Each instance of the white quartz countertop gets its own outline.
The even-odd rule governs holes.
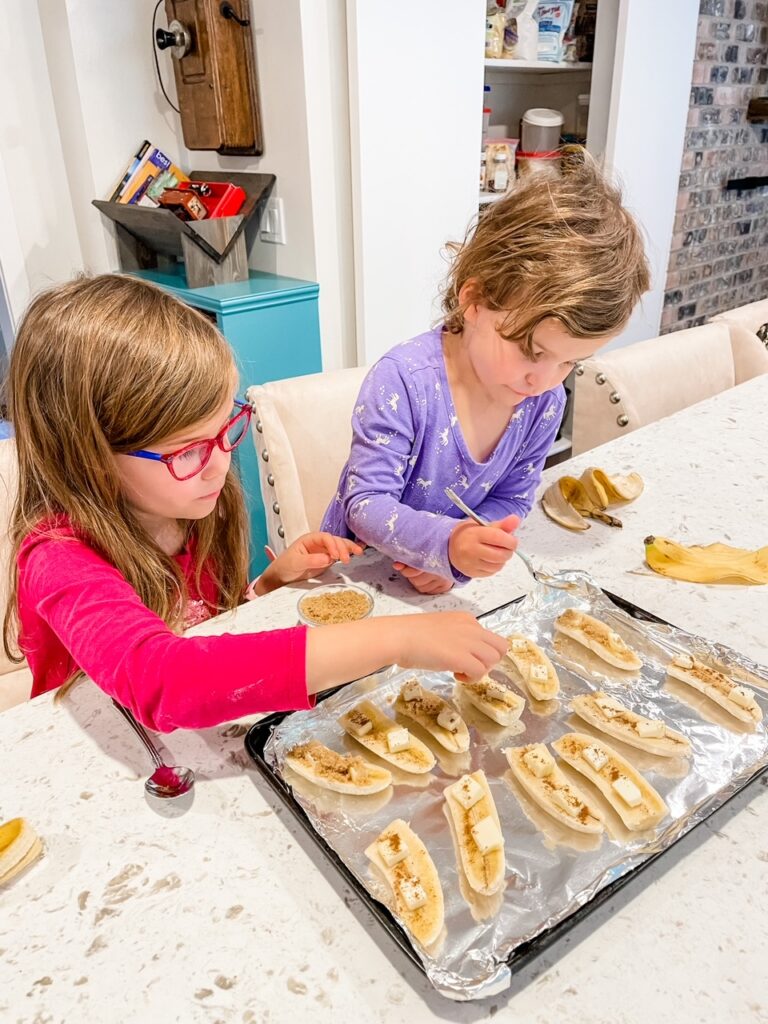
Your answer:
[[[481,1003],[457,1004],[438,996],[347,888],[250,764],[242,745],[245,723],[159,738],[173,763],[194,767],[199,781],[191,795],[169,806],[144,796],[147,757],[106,696],[86,681],[60,704],[47,695],[0,715],[0,820],[25,815],[45,840],[45,857],[0,893],[0,1021],[32,1024],[178,1021],[193,1024],[307,1021],[399,1022],[512,1020],[550,1024],[767,1021],[768,791],[764,775],[513,979],[509,992]],[[691,631],[722,641],[768,664],[768,587],[700,587],[644,574],[642,538],[651,531],[690,543],[720,540],[750,547],[768,543],[766,496],[768,489],[768,377],[759,379],[547,472],[548,479],[595,464],[611,472],[638,471],[646,478],[646,493],[622,513],[622,532],[595,524],[586,534],[568,534],[535,510],[520,532],[526,552],[542,569],[587,569],[602,586]],[[369,554],[344,575],[376,590],[377,614],[430,607],[466,607],[478,614],[519,596],[529,583],[518,559],[503,574],[434,600],[409,593],[384,562]],[[283,590],[194,631],[282,627],[296,621],[297,590]]]

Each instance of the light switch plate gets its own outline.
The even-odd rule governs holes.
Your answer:
[[[260,229],[260,240],[275,244],[286,244],[286,236],[283,199],[279,197],[273,197],[268,200],[262,219]]]

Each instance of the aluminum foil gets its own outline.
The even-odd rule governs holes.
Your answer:
[[[634,618],[612,604],[584,573],[570,572],[552,578],[570,584],[569,590],[538,584],[524,600],[483,617],[484,624],[500,633],[520,632],[539,643],[552,659],[562,684],[559,699],[534,706],[513,669],[491,673],[501,680],[512,681],[528,700],[519,725],[506,730],[461,704],[472,738],[467,754],[449,754],[410,721],[402,720],[414,734],[428,741],[439,762],[428,776],[410,776],[372,755],[344,734],[337,717],[365,696],[388,712],[404,680],[415,676],[446,699],[453,696],[453,679],[449,674],[419,673],[394,668],[344,688],[311,711],[290,714],[276,727],[265,748],[265,760],[290,786],[313,826],[372,896],[392,909],[391,897],[365,857],[364,849],[395,818],[404,818],[425,843],[439,871],[445,898],[445,927],[441,943],[428,953],[415,942],[411,943],[435,989],[455,1001],[485,998],[509,987],[512,972],[507,961],[517,947],[564,919],[610,883],[669,846],[713,812],[768,762],[768,671],[720,644],[713,644],[678,629]],[[666,801],[671,814],[652,832],[630,833],[604,800],[607,828],[603,836],[584,835],[562,826],[527,797],[510,774],[503,748],[534,742],[550,742],[569,730],[591,733],[591,728],[568,709],[571,696],[601,689],[648,717],[658,717],[690,739],[693,756],[686,760],[657,757],[603,736],[648,779]],[[486,773],[504,829],[507,876],[505,889],[495,897],[479,897],[466,886],[443,808],[445,786],[461,774],[481,768]],[[393,785],[380,794],[360,798],[323,791],[283,767],[285,751],[311,737],[342,753],[359,753],[393,771]],[[744,725],[702,694],[665,676],[665,666],[675,653],[689,653],[753,687],[766,719],[757,728]],[[613,669],[574,641],[554,632],[554,619],[569,606],[606,620],[640,654],[645,666],[635,674]],[[575,774],[574,781],[596,794]]]

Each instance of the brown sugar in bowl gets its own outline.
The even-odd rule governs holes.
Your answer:
[[[342,623],[360,620],[370,615],[373,609],[373,599],[369,593],[361,588],[348,584],[335,584],[318,588],[302,596],[297,605],[299,617],[302,622],[311,626]]]

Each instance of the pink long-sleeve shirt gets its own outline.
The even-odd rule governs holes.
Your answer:
[[[32,696],[57,688],[81,668],[99,687],[129,709],[148,727],[163,733],[178,728],[205,728],[251,713],[309,708],[313,702],[306,688],[306,626],[260,633],[198,637],[178,637],[159,616],[147,608],[117,569],[80,538],[65,518],[33,532],[24,539],[18,557],[19,643],[33,674]],[[186,578],[192,607],[215,602],[215,582],[204,570],[199,594],[195,587],[194,549],[175,556]]]

